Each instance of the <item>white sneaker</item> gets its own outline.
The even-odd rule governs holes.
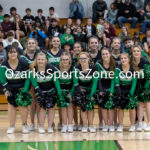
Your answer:
[[[42,134],[46,132],[45,131],[43,127],[39,127],[38,130],[38,132]]]
[[[96,132],[96,130],[93,126],[89,126],[88,130],[89,128],[89,132],[94,133]]]
[[[134,132],[136,128],[135,125],[131,125],[129,129],[129,132]]]
[[[27,125],[28,124],[24,124],[22,127],[22,132],[25,134],[29,133],[29,129]]]
[[[150,130],[150,121],[147,125],[147,128],[146,126],[145,131],[149,132]]]
[[[78,125],[78,131],[81,131],[83,126],[82,125]]]
[[[99,129],[103,129],[103,123],[100,123],[99,125]]]
[[[67,131],[67,125],[63,125],[62,129],[61,130],[62,133],[66,133]]]
[[[142,122],[139,122],[138,125],[137,129],[136,130],[136,131],[141,132],[142,132],[143,129]]]
[[[57,128],[58,126],[58,130],[61,130],[62,128],[62,124],[58,123],[58,124]]]
[[[35,125],[31,123],[29,129],[29,131],[34,131],[35,129]]]
[[[73,126],[71,124],[67,126],[69,127],[67,128],[68,130],[68,132],[72,133],[73,131]]]
[[[76,123],[73,127],[74,132],[75,131],[78,130],[78,125]]]
[[[81,133],[87,133],[88,131],[88,127],[87,126],[83,126],[81,131],[83,132]]]
[[[117,129],[117,132],[123,132],[123,126],[121,125],[119,125]]]
[[[14,126],[10,126],[7,131],[7,134],[11,134],[15,132],[15,127]]]
[[[107,132],[109,130],[109,126],[107,125],[105,125],[102,130],[103,132]]]
[[[109,132],[114,132],[115,131],[115,127],[113,125],[109,127]]]
[[[146,130],[147,126],[147,125],[143,120],[142,125],[142,129],[145,130]]]
[[[48,132],[49,133],[53,133],[54,132],[53,127],[52,125],[50,128],[49,126],[47,130]]]

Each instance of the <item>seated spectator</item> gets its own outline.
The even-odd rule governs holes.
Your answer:
[[[136,45],[140,45],[142,48],[142,43],[140,39],[140,32],[139,31],[135,31],[133,36],[133,40],[135,44]]]
[[[10,20],[12,23],[15,22],[17,13],[17,9],[15,7],[11,7],[10,10]]]
[[[131,35],[130,34],[128,30],[128,27],[127,26],[123,26],[120,33],[119,32],[118,39],[119,37],[122,42],[124,41],[124,37],[125,39],[126,37]]]
[[[47,35],[48,33],[48,29],[50,26],[50,24],[49,19],[46,19],[45,22],[44,30]]]
[[[48,36],[51,40],[53,36],[60,36],[60,32],[61,32],[59,24],[58,26],[58,21],[56,19],[52,19],[52,24],[49,26],[48,31]]]
[[[18,47],[21,49],[23,49],[22,45],[20,43],[17,39],[14,38],[14,36],[13,32],[8,32],[7,37],[6,39],[2,41],[3,43],[4,48],[5,48],[9,45],[11,45],[15,42],[19,43],[18,44]]]
[[[0,64],[2,64],[2,62],[6,60],[7,56],[6,50],[4,49],[3,44],[4,43],[0,42]]]
[[[34,24],[36,25],[32,27],[32,30],[29,36],[29,38],[35,38],[37,40],[38,44],[38,45],[40,48],[41,50],[45,45],[45,40],[47,37],[47,36],[44,32],[42,28],[41,23],[42,22],[38,21]]]
[[[10,16],[7,14],[5,14],[4,17],[4,21],[1,23],[2,31],[4,34],[4,36],[7,36],[7,33],[12,30],[13,26],[12,22],[10,22]]]
[[[105,1],[101,0],[96,0],[93,4],[92,8],[93,14],[93,22],[95,23],[97,21],[98,17],[104,17],[105,10],[107,9],[107,5]]]
[[[144,35],[146,32],[146,28],[150,28],[150,4],[147,4],[146,7],[146,9],[144,13],[144,20],[141,25],[142,25],[141,30],[141,31]]]
[[[42,15],[43,11],[42,9],[38,9],[37,12],[37,16],[35,18],[35,22],[38,21],[40,21],[42,25],[45,23],[45,17]]]
[[[83,6],[81,2],[77,0],[72,0],[72,1],[69,6],[70,12],[69,17],[72,18],[77,19],[81,19],[82,20],[84,16],[84,10]]]
[[[130,33],[128,31],[128,27],[124,26],[123,26],[120,33],[119,33],[118,37],[121,41],[121,45],[122,53],[124,50],[124,46],[125,48],[124,43],[124,39],[129,36],[130,36]]]
[[[134,5],[129,1],[131,0],[125,0],[125,2],[121,10],[122,11],[117,12],[119,13],[118,16],[119,14],[118,21],[119,27],[122,28],[124,22],[125,23],[131,23],[131,28],[135,28],[136,26],[136,22],[137,24],[138,18],[136,16],[136,9]]]
[[[107,39],[106,38],[106,34],[103,32],[99,31],[97,34],[97,36],[99,40],[99,49],[101,49],[104,45],[106,48]]]
[[[49,14],[48,18],[50,22],[51,23],[53,19],[57,20],[57,22],[59,22],[59,18],[58,14],[55,13],[55,8],[54,7],[50,7],[49,10]]]
[[[96,35],[96,28],[92,23],[92,18],[88,18],[87,23],[85,27],[87,40],[88,42],[88,38],[93,35]]]
[[[72,20],[73,19],[69,18],[68,17],[67,24],[64,24],[61,29],[61,33],[63,34],[65,32],[66,28],[70,27],[68,28],[70,28],[72,33],[73,29],[72,24]]]
[[[142,40],[143,47],[146,53],[147,52],[148,53],[149,52],[150,44],[150,29],[147,29],[146,34],[145,38],[144,36]]]
[[[106,20],[112,24],[113,26],[115,24],[117,16],[118,11],[116,5],[117,4],[111,3],[110,8],[108,11],[104,11],[106,12],[105,16],[105,20]]]
[[[80,28],[84,29],[86,28],[82,26],[82,22],[81,19],[77,19],[75,24],[72,28],[74,33],[74,29],[76,31],[78,27],[82,27]]]
[[[84,32],[84,28],[83,30],[81,26],[79,26],[74,30],[73,34],[75,43],[76,42],[79,41],[77,42],[82,42],[82,43],[86,42],[85,38],[86,40],[86,33]]]
[[[144,5],[143,0],[131,0],[131,2],[136,8],[136,16],[140,22],[143,21],[144,7]]]
[[[70,44],[66,43],[63,45],[63,49],[69,53],[71,54],[72,52],[72,46]]]
[[[34,18],[31,14],[31,10],[32,9],[28,8],[25,10],[26,14],[23,18],[25,26],[26,31],[31,31],[32,27],[32,26],[34,23]]]
[[[18,42],[14,42],[13,41],[12,46],[15,46],[17,49],[19,55],[23,55],[24,53],[23,49],[20,48]],[[6,48],[7,50],[7,47]]]
[[[3,10],[1,6],[0,8],[0,25],[4,20],[4,16],[2,14],[2,10]]]
[[[114,0],[114,5],[115,3],[118,10],[117,17],[118,19],[120,12],[121,10],[122,12],[122,8],[124,4],[123,4],[122,0]]]
[[[21,19],[20,14],[19,16],[17,13],[16,18],[13,24],[13,30],[15,31],[16,35],[16,39],[19,40],[21,39],[19,38],[22,38],[28,35],[27,34],[24,24],[24,23]]]
[[[73,46],[74,42],[74,38],[71,34],[71,29],[68,27],[67,27],[64,34],[61,36],[61,44],[62,48],[65,44],[70,44],[68,45]]]
[[[0,41],[1,43],[4,39],[4,35],[0,30]]]
[[[144,11],[146,9],[146,5],[149,4],[150,4],[150,0],[144,0]]]
[[[104,26],[104,32],[106,35],[106,42],[108,43],[106,43],[109,48],[110,44],[110,43],[113,38],[116,37],[115,30],[114,28],[109,22],[105,21]]]
[[[100,31],[103,35],[104,31],[104,18],[100,17],[98,21],[97,28],[96,26],[97,32],[98,35]]]

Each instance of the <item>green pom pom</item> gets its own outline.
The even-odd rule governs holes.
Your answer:
[[[94,105],[96,104],[95,100],[92,100],[90,97],[86,105],[86,110],[89,111],[94,109]]]
[[[20,106],[26,107],[32,104],[33,99],[32,98],[32,97],[29,92],[24,92],[23,89],[20,89],[18,93],[16,95],[16,99],[15,100],[17,105]]]
[[[68,92],[64,92],[60,95],[56,97],[59,99],[57,101],[57,106],[61,108],[64,108],[69,106],[70,104],[70,100],[68,96]]]
[[[134,96],[128,95],[129,102],[127,106],[125,107],[128,109],[133,109],[137,107],[138,103],[137,96]]]
[[[144,67],[144,77],[146,80],[150,80],[150,64],[145,64]]]
[[[113,102],[113,98],[114,97],[110,96],[108,101],[105,103],[104,107],[109,110],[113,108],[115,106]]]

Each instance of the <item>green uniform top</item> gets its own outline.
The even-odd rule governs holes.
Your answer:
[[[61,38],[61,45],[67,44],[72,45],[74,44],[74,39],[72,35],[71,34],[67,35],[68,34],[64,33]]]
[[[93,97],[93,95],[96,91],[97,87],[98,76],[97,72],[98,74],[97,66],[95,65],[90,65],[89,70],[88,69],[87,73],[82,72],[82,69],[80,64],[78,64],[75,68],[74,66],[73,79],[73,86],[80,88],[83,88],[90,91],[90,97]],[[95,78],[94,76],[95,74]]]
[[[115,86],[118,86],[123,85],[121,86],[127,85],[131,85],[130,95],[131,93],[132,97],[134,93],[136,88],[137,79],[136,75],[134,78],[134,74],[133,69],[131,66],[128,72],[126,73],[124,73],[121,65],[118,65],[118,67],[116,67],[115,72]]]
[[[35,89],[37,89],[39,86],[41,90],[44,91],[48,91],[56,87],[58,95],[62,94],[61,93],[60,84],[58,78],[57,78],[55,73],[56,73],[57,70],[50,64],[47,64],[45,70],[45,72],[43,73],[38,72],[37,68],[35,68],[35,73],[36,74],[32,73],[30,75],[31,82]]]
[[[29,64],[22,59],[20,58],[18,58],[18,64],[15,70],[12,69],[8,62],[8,60],[5,61],[1,64],[0,69],[1,74],[0,79],[1,82],[4,88],[4,92],[5,91],[10,88],[11,89],[15,89],[24,88],[24,91],[28,91],[29,89],[30,84],[29,73]]]

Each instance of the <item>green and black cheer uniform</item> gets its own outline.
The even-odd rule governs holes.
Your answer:
[[[86,111],[93,110],[94,108],[95,102],[96,101],[91,99],[96,91],[97,88],[98,74],[97,66],[91,64],[88,71],[86,73],[82,71],[81,65],[79,63],[75,68],[74,66],[73,79],[73,85],[75,88],[75,94],[73,99],[74,104],[81,107],[82,111]],[[87,90],[85,91],[87,92],[82,92],[81,89]],[[95,78],[94,76],[95,74]]]
[[[62,93],[62,95],[65,101],[63,101],[59,99],[57,102],[57,106],[61,108],[66,107],[70,105],[70,100],[68,96],[68,93],[71,97],[73,94],[74,89],[73,84],[73,77],[72,73],[73,69],[71,66],[70,69],[68,71],[60,72],[60,68],[58,67],[57,67],[60,73],[59,80]]]
[[[95,58],[92,58],[90,54],[90,51],[89,54],[91,59],[91,63],[92,61],[95,65],[96,62],[101,60],[101,51],[99,50]]]
[[[8,91],[9,92],[9,96],[7,98],[8,102],[16,107],[17,106],[22,106],[27,107],[25,106],[31,105],[32,101],[31,95],[30,95],[28,91],[29,91],[30,82],[29,75],[29,64],[21,58],[18,58],[18,64],[15,70],[12,69],[8,62],[8,60],[4,61],[1,65],[0,70],[1,70],[1,74],[0,79],[2,84],[4,88],[4,92]]]
[[[98,68],[99,73],[98,88],[98,95],[96,99],[97,99],[97,104],[101,107],[105,109],[112,109],[114,105],[113,104],[111,101],[110,94],[111,93],[113,93],[114,92],[114,72],[109,70],[111,69],[109,68],[105,68],[102,63],[103,62],[98,61],[96,64]],[[99,95],[99,92],[103,92],[103,95]],[[112,72],[113,74],[111,74]]]
[[[115,87],[116,97],[114,101],[116,107],[120,109],[135,109],[133,108],[137,107],[138,102],[137,101],[136,97],[134,95],[137,83],[137,78],[138,77],[134,76],[134,71],[132,67],[130,65],[130,68],[128,72],[126,73],[124,73],[122,66],[123,65],[118,65],[115,70]]]
[[[46,54],[47,60],[48,58],[48,63],[50,63],[56,66],[57,64],[58,66],[60,62],[60,58],[61,54],[65,51],[61,49],[60,49],[56,55],[54,55],[50,52],[52,51],[47,51]]]
[[[59,81],[56,77],[55,75],[56,71],[56,67],[55,69],[51,64],[47,64],[45,70],[45,72],[43,73],[38,72],[37,68],[35,66],[35,75],[34,72],[32,73],[30,79],[31,77],[31,82],[34,88],[35,88],[35,92],[39,103],[42,108],[46,109],[53,108],[55,106],[57,99],[57,93],[60,98],[61,94],[61,91]]]
[[[150,82],[149,84],[150,78],[150,63],[146,58],[142,57],[140,60],[140,63],[138,64],[139,70],[139,76],[136,78],[138,78],[137,80],[136,95],[138,99],[139,102],[150,102],[150,96],[149,98],[150,92]]]
[[[26,54],[24,55],[19,56],[24,59],[24,60],[30,64],[32,64],[35,59],[37,55],[40,51],[41,50],[36,50],[32,59]]]

